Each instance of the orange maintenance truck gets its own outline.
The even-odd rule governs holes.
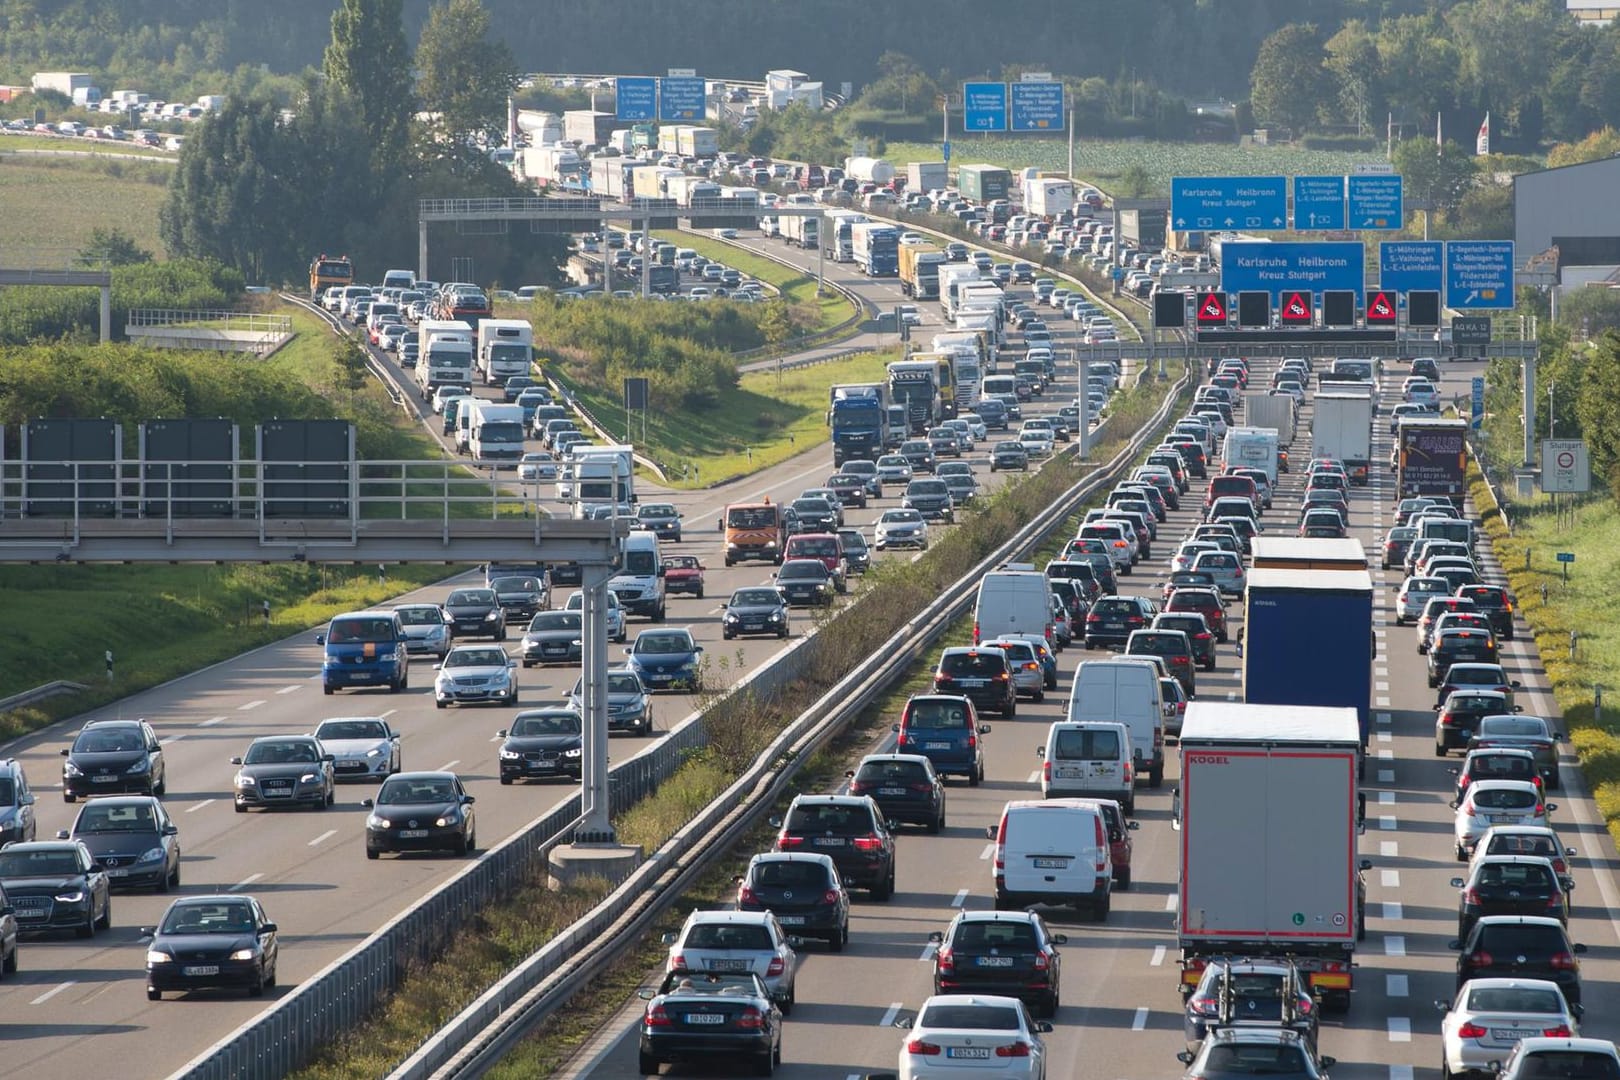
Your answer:
[[[726,507],[722,521],[725,547],[725,565],[729,567],[740,561],[755,559],[767,560],[779,565],[783,560],[787,537],[786,517],[782,506],[766,497],[762,501],[731,504]]]

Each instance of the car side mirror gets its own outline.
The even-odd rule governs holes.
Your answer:
[[[633,647],[627,646],[623,649],[624,655],[631,655]]]
[[[1575,944],[1571,947],[1574,953],[1583,955],[1588,952],[1588,947],[1584,944]]]
[[[1447,944],[1448,950],[1455,951],[1460,951],[1462,947],[1462,942],[1459,940],[1450,940]]]
[[[1437,999],[1433,1001],[1433,1005],[1438,1012],[1446,1013],[1450,1011],[1451,1003],[1445,1000]]]
[[[661,943],[668,945],[673,944],[678,940],[678,935],[673,932],[665,932],[660,939]]]
[[[1458,804],[1456,800],[1452,800],[1447,803],[1448,807],[1454,810],[1457,808]]]
[[[1552,734],[1553,741],[1565,741],[1565,734],[1556,732]]]
[[[324,646],[326,642],[326,635],[324,634],[317,634],[314,640],[316,644]]]
[[[985,827],[985,832],[988,839],[994,840],[997,838],[998,830],[998,826],[994,825],[990,825]]]
[[[63,830],[58,830],[56,834],[56,839],[61,840],[66,840],[70,838],[69,830]]]
[[[1572,858],[1577,856],[1577,850],[1572,846],[1565,848],[1565,855]]]
[[[162,835],[169,836],[174,836],[178,834],[178,827],[172,824],[165,825],[162,829]]]
[[[508,738],[508,729],[500,729],[497,733],[497,737],[503,739]]]
[[[1546,803],[1545,808],[1546,812],[1550,813],[1556,811],[1558,808],[1558,804],[1552,803]]]
[[[476,802],[476,797],[469,794],[462,795],[460,800],[463,805],[470,805]]]
[[[1576,886],[1575,880],[1571,877],[1566,876],[1560,878],[1560,883],[1565,892],[1572,892]]]
[[[1324,1056],[1319,1058],[1319,1063],[1322,1068],[1326,1069],[1334,1067],[1337,1063],[1337,1059],[1330,1056]]]
[[[986,735],[991,733],[991,725],[987,723],[981,723],[978,728],[978,734]]]
[[[1190,1066],[1194,1062],[1195,1056],[1192,1052],[1186,1051],[1181,1051],[1176,1054],[1176,1059],[1182,1063]]]
[[[257,932],[258,937],[278,932],[278,925],[272,922],[262,925]]]
[[[1369,859],[1363,859],[1358,863],[1358,868],[1362,871],[1370,871],[1373,867],[1373,862]]]
[[[361,800],[361,807],[370,809],[375,807],[375,800],[369,797]]]
[[[891,733],[899,733],[901,729],[900,725],[897,723],[891,725]]]
[[[59,752],[61,756],[66,757],[70,755],[70,748],[62,748]]]
[[[1037,1032],[1042,1034],[1051,1033],[1054,1029],[1053,1023],[1045,1021],[1040,1021],[1035,1023],[1034,1027]]]
[[[1525,706],[1516,704],[1512,708],[1513,713],[1523,713]]]
[[[239,756],[234,756],[229,759],[231,764],[239,766],[243,765],[243,758]]]
[[[914,1024],[914,1018],[910,1017],[899,1017],[893,1023],[893,1027],[903,1030],[908,1030],[912,1028]]]
[[[1463,888],[1466,884],[1465,878],[1457,877],[1450,878],[1450,886],[1458,889]]]
[[[1521,689],[1522,685],[1520,681],[1510,681],[1509,686],[1514,689]]]
[[[642,1000],[652,1001],[657,995],[657,991],[646,988],[642,988],[637,991],[637,997]]]
[[[781,828],[783,823],[782,818],[778,817],[773,817],[768,820],[768,825],[773,828]]]
[[[930,932],[926,940],[935,944],[943,943],[943,933],[940,931]]]

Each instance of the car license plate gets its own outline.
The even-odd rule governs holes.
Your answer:
[[[425,829],[407,829],[399,831],[399,836],[404,839],[426,838],[429,834],[429,830]]]
[[[113,868],[106,871],[110,878],[120,878],[127,877],[129,872],[127,868]]]
[[[747,971],[749,967],[749,961],[741,959],[715,959],[708,962],[708,969],[714,971]]]
[[[698,1014],[686,1014],[685,1020],[688,1025],[723,1025],[726,1021],[726,1016],[722,1014],[696,1013]]]
[[[197,966],[187,966],[183,968],[183,975],[188,976],[210,976],[219,974],[219,965],[199,965]]]
[[[981,956],[976,958],[976,965],[980,967],[990,967],[1001,968],[1013,966],[1013,957],[1007,956]]]
[[[783,915],[777,917],[777,921],[782,925],[787,926],[795,926],[804,925],[806,920],[804,916],[789,916]]]
[[[1528,1033],[1517,1029],[1504,1029],[1492,1028],[1490,1037],[1496,1042],[1515,1042],[1526,1037]]]
[[[958,1059],[989,1059],[991,1055],[991,1049],[987,1047],[948,1047],[946,1057]]]
[[[981,688],[987,685],[987,680],[983,679],[957,679],[957,683],[960,687],[967,688]]]
[[[117,776],[95,776],[91,778],[93,783],[112,783],[117,780]]]
[[[1084,776],[1084,770],[1080,768],[1074,768],[1066,767],[1057,769],[1057,776],[1061,779],[1082,779]]]
[[[904,796],[907,791],[903,788],[879,788],[878,794],[884,796]]]
[[[1038,869],[1066,869],[1070,860],[1067,858],[1040,858],[1038,857],[1033,859],[1033,866]]]
[[[534,770],[555,770],[558,766],[558,762],[554,761],[529,762],[529,767]]]
[[[47,917],[48,912],[42,907],[18,907],[15,912],[15,916],[20,920],[37,919],[43,919]]]
[[[355,672],[350,675],[356,681],[368,681],[372,679],[373,675],[371,672]]]
[[[828,836],[814,838],[812,843],[816,846],[827,847],[840,847],[845,846],[845,841],[844,837]]]
[[[950,750],[952,745],[948,742],[926,742],[923,747],[926,750]]]

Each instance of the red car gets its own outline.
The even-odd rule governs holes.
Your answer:
[[[1228,639],[1228,629],[1225,604],[1218,590],[1210,588],[1184,587],[1175,589],[1164,606],[1165,612],[1196,612],[1202,614],[1211,631],[1215,634],[1218,642],[1225,643]]]
[[[1107,827],[1115,886],[1122,891],[1128,891],[1131,883],[1131,866],[1133,843],[1130,832],[1139,828],[1139,822],[1127,821],[1120,804],[1114,800],[1093,800],[1100,808]]]
[[[665,571],[665,584],[666,594],[686,593],[701,599],[704,595],[704,575],[705,567],[695,556],[679,555],[666,557],[662,560]]]

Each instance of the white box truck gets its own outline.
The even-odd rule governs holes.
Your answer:
[[[1312,424],[1312,458],[1335,458],[1343,463],[1350,483],[1363,486],[1368,485],[1371,456],[1372,422],[1373,410],[1371,401],[1367,394],[1348,391],[1318,392]]]
[[[420,396],[425,400],[441,385],[457,385],[471,387],[473,378],[475,343],[472,331],[464,321],[424,319],[418,325],[419,354],[416,373]]]
[[[1285,447],[1290,444],[1296,432],[1296,411],[1293,398],[1286,394],[1271,394],[1265,391],[1244,392],[1242,397],[1244,426],[1254,428],[1269,428],[1277,433],[1280,445]]]
[[[1026,180],[1024,194],[1024,208],[1026,213],[1045,218],[1051,218],[1073,210],[1076,202],[1076,190],[1072,180],[1042,177]]]
[[[634,479],[634,448],[624,444],[582,445],[571,451],[571,463],[564,467],[563,478],[557,484],[558,499],[573,501],[577,507],[601,504],[629,505],[636,502]]]
[[[781,217],[779,227],[780,235],[785,242],[810,250],[818,248],[820,240],[820,231],[821,217],[813,215],[807,216],[785,214]]]
[[[1225,437],[1222,449],[1222,459],[1228,468],[1257,468],[1265,471],[1270,484],[1275,486],[1278,478],[1279,444],[1277,433],[1272,429],[1243,426],[1230,428]]]
[[[473,459],[486,465],[515,467],[523,455],[525,435],[522,406],[474,398],[463,403],[467,410],[468,450]],[[458,409],[458,425],[461,414]]]
[[[504,385],[509,377],[530,374],[532,364],[533,327],[527,320],[479,319],[477,335],[477,366],[486,385]]]
[[[1219,957],[1291,957],[1325,1006],[1349,1008],[1356,943],[1364,934],[1364,885],[1357,843],[1365,811],[1356,773],[1361,747],[1356,709],[1197,702],[1188,705],[1180,737],[1181,785],[1173,803],[1173,826],[1181,831],[1177,922],[1183,996],[1191,993],[1208,963]]]
[[[925,193],[935,190],[942,190],[948,186],[949,165],[945,162],[912,162],[906,166],[907,184],[907,191]]]

